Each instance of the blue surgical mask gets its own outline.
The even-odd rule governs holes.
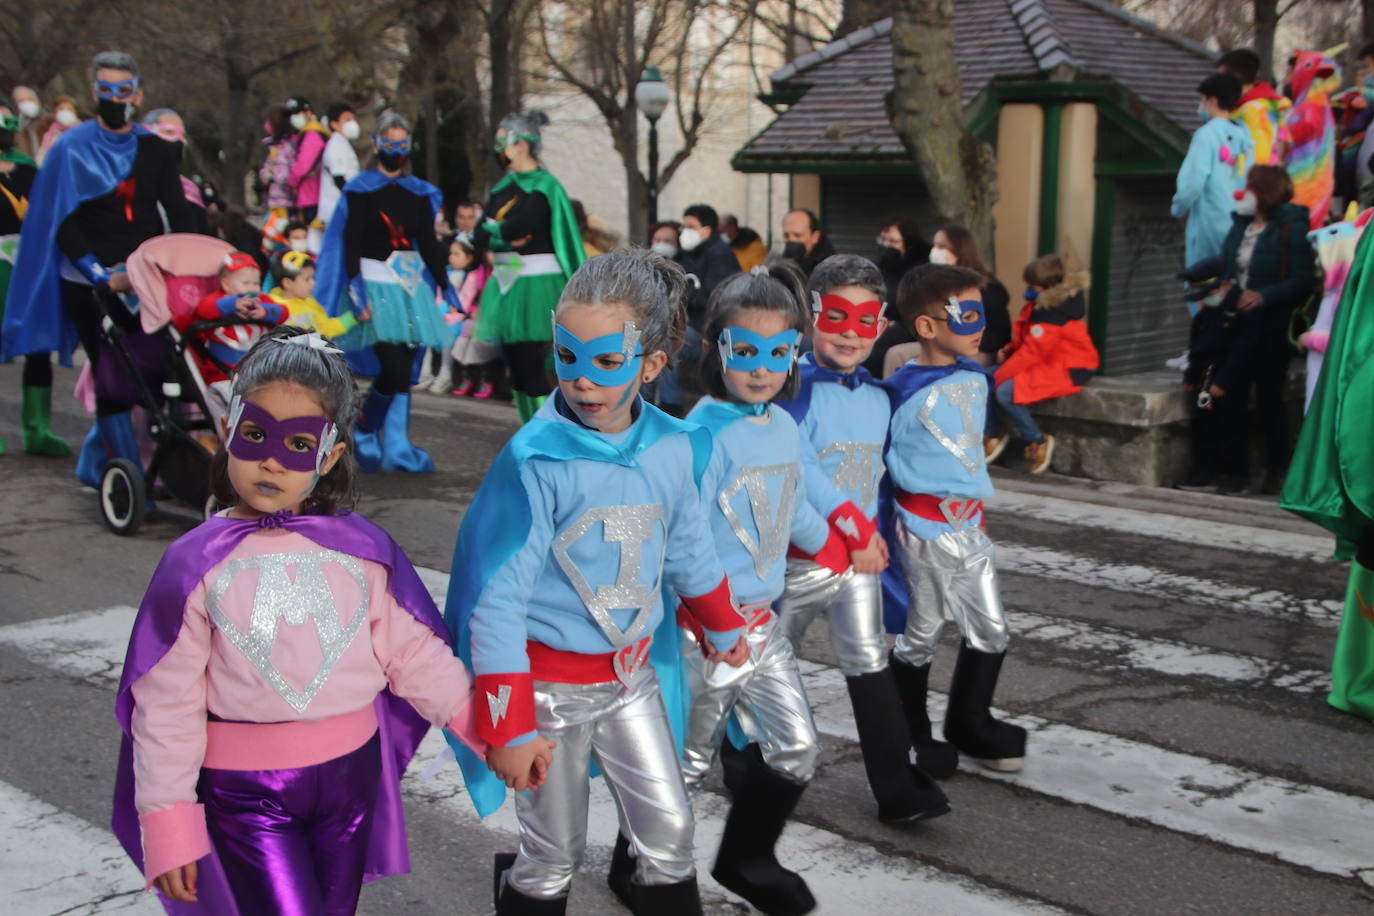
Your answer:
[[[1197,109],[1197,113],[1201,122],[1205,123],[1211,119],[1211,116],[1204,103],[1199,102]]]
[[[944,320],[948,321],[950,329],[953,333],[964,336],[972,335],[984,330],[986,326],[986,314],[983,302],[979,300],[959,300],[951,296],[945,304],[946,315]],[[969,313],[976,313],[976,317],[966,317]]]
[[[634,322],[626,321],[622,333],[602,336],[585,342],[559,323],[554,322],[555,372],[560,380],[571,381],[584,377],[599,386],[610,387],[624,385],[634,380],[642,358],[642,349],[639,343],[640,333]],[[597,356],[613,353],[625,356],[624,363],[613,369],[602,368],[594,363]],[[573,356],[572,361],[564,361],[564,349]]]
[[[719,354],[724,367],[733,370],[746,372],[761,368],[774,372],[789,373],[797,358],[800,331],[789,329],[771,337],[766,338],[748,329],[737,326],[729,326],[722,329],[718,342]],[[757,351],[752,355],[742,355],[735,352],[734,347],[739,344],[748,344]],[[774,350],[785,349],[781,355],[775,355]]]
[[[1361,83],[1364,88],[1368,90],[1374,91],[1374,75],[1367,75],[1362,78]]]

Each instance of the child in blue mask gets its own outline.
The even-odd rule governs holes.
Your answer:
[[[702,378],[708,394],[688,416],[712,433],[712,453],[699,489],[712,538],[748,624],[749,662],[735,669],[703,657],[702,637],[684,628],[684,654],[693,696],[683,751],[683,770],[689,786],[699,785],[721,748],[727,786],[734,797],[712,876],[765,913],[806,913],[816,904],[803,878],[777,863],[773,846],[814,771],[820,746],[792,646],[770,607],[783,594],[789,541],[838,572],[848,567],[849,550],[805,497],[799,428],[791,416],[771,401],[793,397],[799,385],[796,364],[801,338],[809,326],[802,276],[789,264],[779,264],[728,277],[713,293],[707,307]],[[740,752],[725,737],[732,714],[750,743]]]
[[[989,709],[1008,642],[1008,629],[999,593],[992,544],[983,529],[983,501],[993,494],[981,439],[989,393],[988,372],[974,360],[986,324],[980,290],[983,276],[967,268],[926,264],[910,271],[899,285],[897,307],[901,317],[922,343],[921,355],[887,380],[893,409],[886,463],[893,487],[895,530],[887,542],[903,574],[909,606],[890,659],[900,685],[913,739],[923,759],[942,747],[931,738],[925,695],[931,664],[945,620],[953,620],[963,639],[951,686],[943,733],[954,749],[1000,772],[1019,771],[1025,755],[1025,729],[995,720]]]
[[[465,516],[456,547],[446,617],[463,657],[475,673],[478,731],[491,747],[485,763],[455,742],[475,805],[484,817],[501,805],[506,786],[515,790],[521,840],[518,854],[497,856],[497,912],[561,914],[585,844],[590,767],[595,759],[617,803],[627,861],[631,845],[636,856],[620,890],[635,914],[700,913],[693,852],[693,818],[655,668],[663,661],[679,666],[676,618],[668,618],[666,639],[653,637],[665,615],[659,583],[670,586],[703,633],[711,660],[734,666],[748,658],[743,626],[696,494],[697,471],[706,465],[704,433],[647,405],[638,394],[680,346],[685,331],[685,274],[672,262],[647,252],[621,251],[588,260],[570,277],[553,318],[552,337],[558,388],[499,454]]]

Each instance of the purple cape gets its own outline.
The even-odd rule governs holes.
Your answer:
[[[186,599],[213,567],[223,561],[244,538],[262,527],[259,521],[213,517],[174,542],[166,551],[153,576],[134,622],[118,691],[115,712],[123,733],[114,793],[112,824],[114,832],[141,872],[143,865],[141,829],[134,803],[131,726],[134,705],[132,685],[158,663],[174,643],[181,629]],[[383,777],[375,811],[365,870],[366,880],[410,871],[399,779],[430,726],[407,702],[385,690],[375,700],[383,752]],[[280,524],[324,547],[386,566],[391,597],[451,646],[449,633],[426,588],[399,546],[380,528],[355,513],[341,516],[306,515],[286,517]],[[198,904],[177,903],[160,897],[169,914],[239,916],[230,888],[214,851],[199,862]]]

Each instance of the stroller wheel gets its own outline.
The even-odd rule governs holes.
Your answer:
[[[147,499],[147,487],[140,469],[132,462],[126,459],[114,459],[105,468],[101,477],[99,491],[102,516],[108,528],[117,535],[126,536],[133,535],[141,525],[145,514]]]

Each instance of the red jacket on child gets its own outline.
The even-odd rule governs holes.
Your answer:
[[[1088,273],[1081,272],[1068,275],[1062,283],[1044,291],[1033,301],[1027,301],[1014,324],[1008,358],[995,370],[996,385],[1014,379],[1013,403],[1026,404],[1078,393],[1100,365],[1099,355],[1083,320],[1086,310],[1085,293],[1089,285]]]
[[[252,345],[271,327],[282,324],[288,316],[287,309],[264,294],[257,297],[267,315],[253,324],[236,325],[217,328],[197,334],[208,352],[232,369]],[[221,291],[204,296],[192,311],[176,317],[173,324],[182,332],[197,321],[210,321],[234,316],[239,296]],[[227,380],[226,374],[213,362],[194,353],[205,382],[210,383]]]

